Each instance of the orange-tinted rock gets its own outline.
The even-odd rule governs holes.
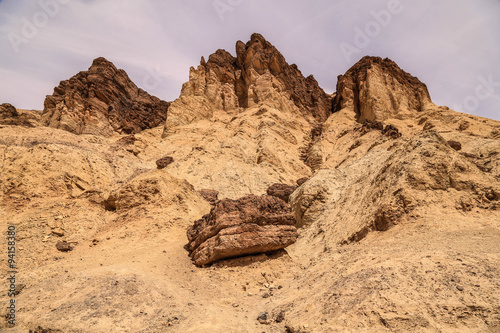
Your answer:
[[[251,254],[263,253],[282,249],[295,242],[298,236],[295,226],[295,219],[288,204],[282,200],[272,196],[260,196],[250,195],[237,200],[225,199],[218,201],[209,214],[205,215],[202,219],[195,221],[194,225],[188,229],[187,234],[189,242],[186,247],[190,251],[190,255],[196,265],[200,266],[209,264],[221,259]]]

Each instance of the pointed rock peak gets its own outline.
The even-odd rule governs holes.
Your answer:
[[[180,98],[174,102],[169,110],[169,117],[165,129],[205,118],[210,118],[215,110],[235,110],[239,108],[247,108],[265,103],[282,110],[299,113],[311,122],[324,121],[331,113],[331,97],[324,92],[313,77],[305,78],[295,65],[289,65],[281,53],[260,34],[254,33],[246,44],[240,41],[236,42],[236,58],[224,50],[218,50],[208,58],[208,62],[201,61],[199,68],[191,70],[189,82],[184,83]]]
[[[401,69],[395,62],[387,58],[383,59],[379,57],[365,56],[348,70],[345,74],[338,77],[337,90],[333,103],[333,111],[335,112],[347,107],[352,107],[356,113],[359,121],[369,120],[374,121],[382,121],[386,119],[418,111],[422,111],[431,101],[426,85],[417,78]]]
[[[45,99],[42,121],[45,125],[66,130],[78,134],[110,135],[114,132],[123,133],[137,133],[145,129],[154,127],[163,123],[166,119],[167,110],[170,103],[161,100],[138,88],[130,79],[124,70],[118,69],[109,61],[104,58],[100,57],[94,60],[88,70],[80,72],[68,80],[61,81],[59,86],[54,88],[54,93]]]
[[[109,61],[103,57],[99,57],[95,59],[94,59],[92,63],[91,68],[94,67],[111,67],[116,68],[113,63]]]
[[[236,59],[228,52],[222,49],[218,49],[217,51],[209,56],[207,64],[209,66],[234,67]]]

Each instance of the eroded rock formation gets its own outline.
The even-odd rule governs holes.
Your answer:
[[[191,67],[188,81],[183,85],[181,96],[172,104],[165,127],[166,133],[172,126],[186,124],[198,119],[210,118],[216,110],[230,111],[239,108],[246,108],[263,103],[267,103],[273,107],[298,113],[310,120],[325,121],[331,112],[331,97],[322,90],[312,75],[304,77],[295,64],[289,65],[283,56],[275,47],[259,34],[252,34],[251,39],[246,44],[240,41],[236,42],[236,58],[224,50],[219,49],[206,60],[202,58],[200,64],[196,69]]]
[[[288,204],[273,196],[260,196],[250,195],[237,200],[225,199],[218,201],[209,214],[205,215],[202,219],[195,221],[194,225],[188,229],[187,234],[189,242],[186,247],[190,251],[190,255],[196,265],[200,266],[209,264],[221,259],[251,254],[268,252],[284,248],[295,242],[298,236],[295,226],[295,219]]]
[[[65,130],[77,134],[93,134],[109,136],[114,132],[128,134],[137,133],[143,130],[157,126],[165,122],[168,108],[170,103],[163,101],[139,88],[132,82],[124,70],[118,69],[110,62],[101,57],[94,60],[89,70],[80,72],[68,80],[62,81],[58,87],[54,88],[54,93],[46,97],[42,119],[45,125]]]
[[[367,121],[382,121],[400,114],[400,116],[406,112],[422,111],[431,101],[426,85],[417,78],[404,71],[394,62],[387,58],[365,56],[344,74],[338,77],[336,96],[333,101],[333,112],[338,111],[347,107],[353,107],[359,122]]]
[[[288,203],[289,197],[295,190],[298,187],[289,185],[279,183],[276,183],[272,185],[267,189],[267,194],[278,198]]]
[[[0,125],[9,125],[31,127],[35,127],[39,125],[40,115],[37,111],[32,111],[18,110],[12,105],[8,103],[4,103],[0,105]]]

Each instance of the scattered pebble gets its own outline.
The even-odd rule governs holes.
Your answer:
[[[65,241],[58,241],[56,245],[57,250],[64,252],[67,252],[72,250],[73,249],[69,243]]]
[[[58,228],[57,228],[53,230],[52,229],[52,233],[57,236],[61,237],[65,235],[65,233],[62,229]]]
[[[268,322],[267,323],[268,316],[268,312],[266,311],[264,312],[259,313],[259,314],[257,318],[258,322],[262,324],[267,324]]]

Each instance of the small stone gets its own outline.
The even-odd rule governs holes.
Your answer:
[[[463,291],[465,289],[461,286],[456,286],[456,287],[459,291]]]
[[[235,308],[239,307],[239,304],[235,303],[234,303],[231,305]]]
[[[21,291],[27,286],[24,284],[17,284],[14,291],[14,295],[17,295],[21,293]]]
[[[298,186],[300,186],[305,183],[305,182],[309,180],[309,178],[308,177],[305,177],[298,179],[296,182]]]
[[[259,321],[259,323],[263,324],[267,324],[268,314],[268,312],[266,311],[264,312],[259,313],[258,318],[257,316],[257,320]]]
[[[492,201],[497,199],[497,195],[496,195],[495,191],[494,191],[491,189],[487,191],[485,196],[488,200]]]
[[[57,216],[53,219],[58,220],[62,220],[63,218],[64,217],[60,215],[58,216]]]
[[[163,157],[157,160],[156,163],[158,169],[162,169],[166,167],[170,164],[174,162],[174,161],[173,157],[169,156],[165,156],[167,157]]]
[[[65,233],[62,229],[58,228],[57,228],[53,230],[52,229],[52,233],[57,236],[61,237],[65,235]]]
[[[460,142],[452,140],[448,140],[450,141],[447,141],[448,145],[452,148],[457,151],[460,151],[462,148],[462,146]]]
[[[58,243],[57,241],[56,247],[59,251],[66,252],[71,251],[73,249],[69,243],[65,241],[59,241]]]

